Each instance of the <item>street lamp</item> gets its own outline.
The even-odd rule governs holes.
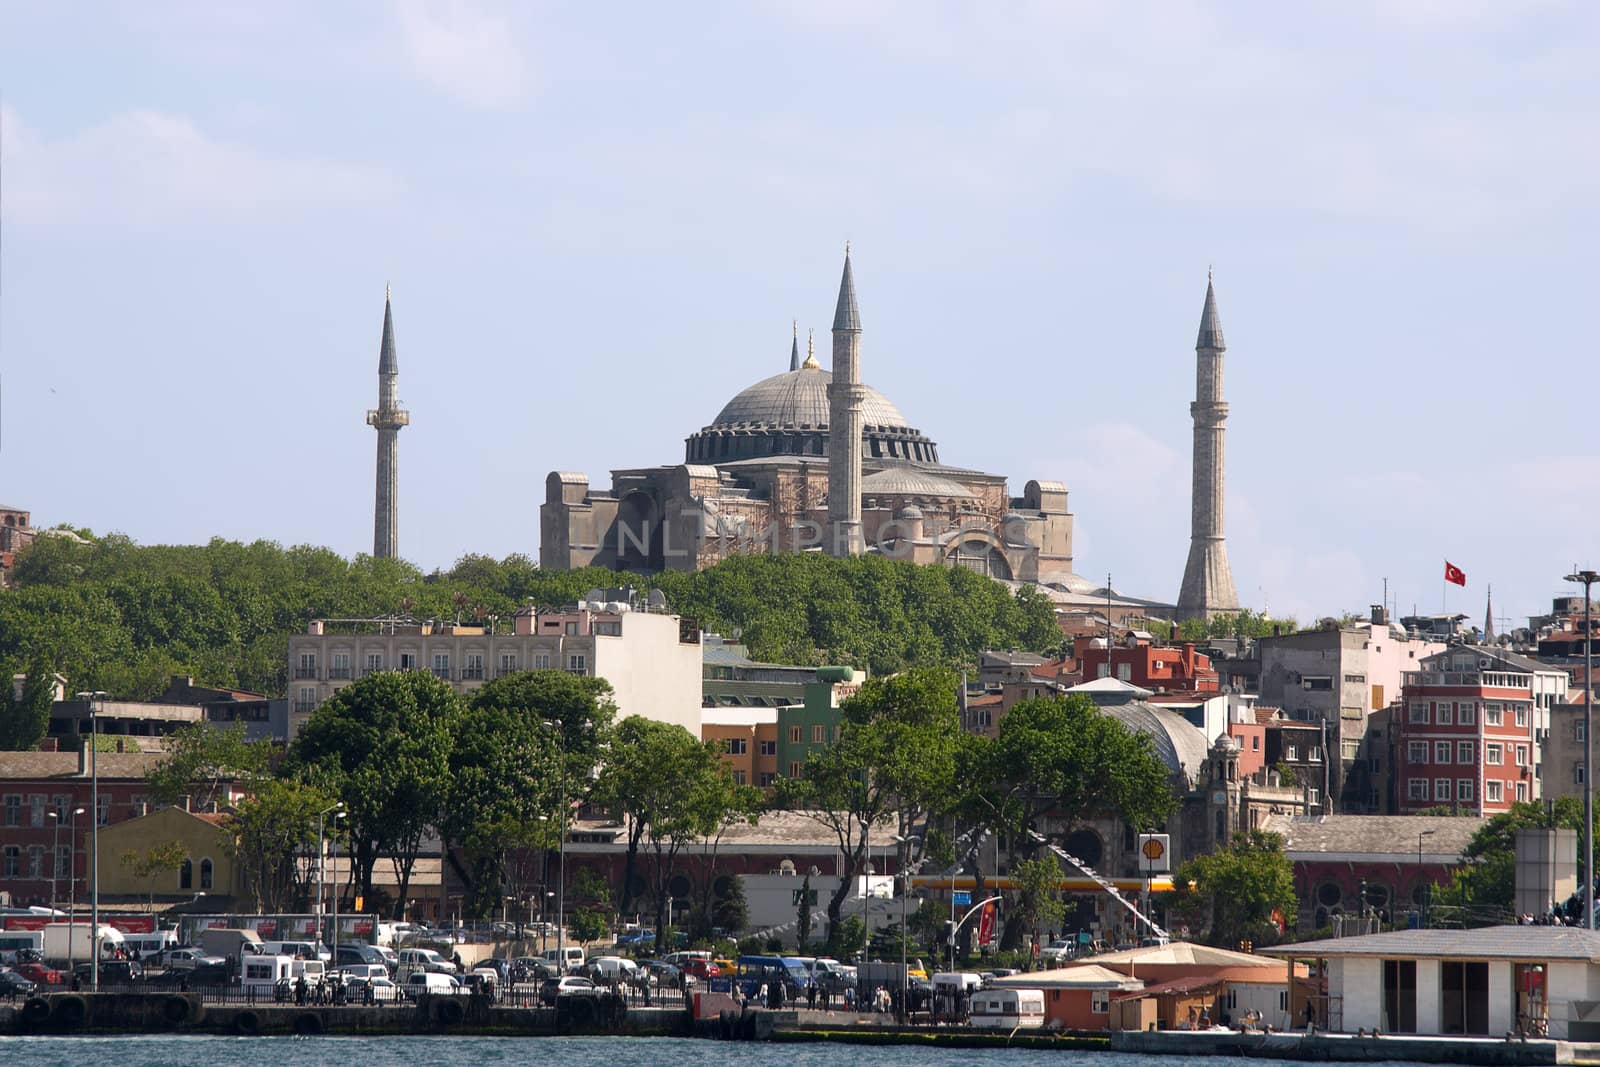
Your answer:
[[[1593,751],[1593,720],[1592,707],[1594,691],[1591,674],[1592,666],[1592,613],[1591,586],[1600,579],[1600,574],[1593,570],[1575,570],[1564,580],[1582,583],[1584,588],[1584,696],[1585,739],[1584,744],[1584,808],[1585,885],[1583,895],[1585,910],[1584,926],[1592,931],[1596,928],[1594,892],[1595,879],[1594,864],[1592,759]]]
[[[902,920],[900,928],[901,968],[901,994],[899,1002],[899,1021],[903,1024],[908,1018],[908,996],[909,990],[906,941],[908,932],[907,903],[911,893],[911,888],[907,869],[911,842],[922,840],[919,835],[894,835],[896,841],[903,847],[899,865],[899,872],[902,882],[901,896],[902,904]]]
[[[100,970],[98,875],[98,827],[100,820],[100,806],[98,800],[97,750],[97,723],[96,708],[97,702],[103,702],[109,695],[103,691],[84,691],[76,694],[77,698],[87,702],[91,727],[91,806],[93,813],[91,825],[91,890],[92,896],[90,941],[92,945],[91,990],[98,993]]]
[[[335,860],[331,899],[332,917],[331,962],[336,970],[338,966],[337,950],[339,933],[338,926],[338,902],[339,890],[336,857],[337,859],[338,822],[345,818],[346,812],[342,809],[335,811],[333,815],[334,827],[331,841],[333,854]]]
[[[565,750],[560,745],[563,724],[557,721],[542,720],[543,724],[554,731],[558,741],[559,791],[559,825],[557,911],[558,973],[565,974],[567,969],[564,948],[564,892],[565,886],[564,863],[564,849],[567,832],[568,805],[566,783]]]
[[[342,813],[345,804],[341,801],[318,812],[318,845],[317,868],[318,889],[317,916],[319,939],[321,939],[321,926],[325,908],[326,888],[326,851],[324,834],[325,818],[329,813],[338,812]]]
[[[1417,856],[1418,868],[1418,888],[1421,888],[1422,868],[1422,857],[1423,839],[1436,833],[1436,829],[1429,829],[1418,832]]]

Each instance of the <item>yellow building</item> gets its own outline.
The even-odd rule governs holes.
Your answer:
[[[231,840],[224,815],[191,812],[180,807],[165,807],[99,830],[100,857],[99,870],[101,897],[137,902],[153,900],[157,904],[188,901],[201,892],[210,897],[231,898],[241,892],[237,867],[227,847]],[[153,851],[175,842],[184,854],[179,866],[143,874],[138,861],[151,856]]]

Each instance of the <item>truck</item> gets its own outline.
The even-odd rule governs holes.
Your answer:
[[[262,954],[262,943],[255,931],[242,929],[213,928],[200,931],[199,945],[207,954],[223,957],[236,962],[244,956]]]
[[[64,964],[70,961],[89,961],[93,959],[93,938],[91,923],[48,923],[41,928],[42,944],[40,951],[45,961]],[[123,933],[108,925],[101,924],[98,929],[102,955],[110,954],[114,946],[120,946],[124,940]]]

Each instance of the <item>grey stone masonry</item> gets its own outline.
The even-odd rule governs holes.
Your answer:
[[[833,327],[832,379],[828,387],[829,409],[829,437],[828,540],[826,551],[835,556],[857,556],[864,551],[861,510],[863,407],[868,392],[861,382],[860,367],[861,327],[854,286],[848,244]]]
[[[1190,405],[1194,426],[1192,488],[1191,544],[1177,604],[1178,620],[1207,619],[1221,613],[1240,609],[1226,550],[1224,530],[1224,460],[1227,405],[1223,400],[1223,356],[1225,346],[1212,284],[1209,277],[1197,344],[1197,378],[1196,401]]]
[[[394,558],[398,556],[398,475],[397,442],[399,430],[409,424],[409,414],[398,406],[398,370],[389,293],[386,289],[384,318],[380,351],[378,408],[367,411],[366,422],[378,431],[373,556],[379,558]]]

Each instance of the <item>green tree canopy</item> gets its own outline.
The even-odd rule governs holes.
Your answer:
[[[223,729],[217,728],[208,723],[198,722],[181,726],[163,740],[163,748],[167,755],[146,775],[151,798],[161,803],[176,804],[185,796],[190,797],[193,807],[202,811],[223,800],[226,786],[231,782],[247,788],[269,775],[273,746],[270,741],[249,741],[242,723]]]
[[[19,694],[13,690],[12,679],[18,673],[17,665],[0,661],[0,744],[0,751],[30,751],[36,749],[47,734],[54,697],[55,674],[53,658],[41,645],[26,667],[26,677]]]
[[[392,855],[400,893],[393,906],[397,917],[404,914],[411,874],[425,832],[439,824],[449,790],[449,759],[461,712],[460,701],[447,683],[421,671],[373,673],[339,690],[313,713],[290,751],[287,768],[330,790],[346,804],[345,825],[362,894],[372,900],[372,871],[379,854]]]
[[[1188,860],[1175,873],[1175,909],[1194,925],[1206,929],[1208,944],[1235,949],[1242,940],[1271,944],[1282,937],[1273,915],[1281,917],[1284,929],[1292,929],[1297,915],[1297,899],[1294,887],[1292,865],[1284,853],[1281,835],[1255,830],[1237,837],[1224,849]]]
[[[317,816],[337,802],[332,794],[291,779],[271,779],[258,783],[250,796],[238,802],[227,823],[232,835],[227,848],[257,909],[267,913],[281,913],[304,908],[312,895],[311,884],[316,875],[313,859],[307,863],[304,857],[314,857],[317,840]]]

